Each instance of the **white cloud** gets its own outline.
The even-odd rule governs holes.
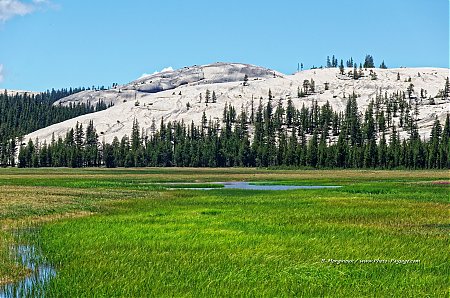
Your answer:
[[[149,74],[145,73],[140,76],[139,79],[145,78],[145,77],[153,75],[160,73],[172,71],[175,70],[170,66],[165,68],[164,68],[160,71],[156,71],[151,74]]]
[[[3,70],[3,66],[4,65],[0,64],[0,84],[2,82],[4,78]]]
[[[31,13],[42,6],[50,4],[48,0],[32,0],[32,2],[26,2],[18,0],[0,0],[0,22],[4,23],[8,20],[16,16],[23,16]]]

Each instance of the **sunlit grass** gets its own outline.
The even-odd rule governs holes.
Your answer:
[[[450,223],[448,216],[448,185],[431,183],[437,180],[448,181],[448,171],[273,171],[254,169],[147,169],[93,170],[41,169],[35,170],[0,170],[0,223],[9,242],[14,240],[7,233],[9,226],[20,221],[35,225],[40,221],[38,232],[32,240],[39,245],[46,257],[57,268],[57,276],[49,281],[44,288],[46,296],[72,297],[91,296],[327,296],[425,296],[445,296],[448,290],[449,260],[447,252]],[[227,189],[203,191],[185,190],[166,190],[165,182],[174,182],[179,187],[198,185],[209,187],[213,181],[278,181],[288,185],[343,185],[338,189],[302,190],[273,192]],[[17,278],[26,270],[8,263],[5,244],[0,246],[4,261],[0,267],[0,277]],[[387,263],[369,263],[333,264],[328,259],[363,260],[420,260],[420,263],[403,264]]]

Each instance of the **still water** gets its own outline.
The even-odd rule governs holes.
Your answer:
[[[251,182],[217,182],[216,184],[221,184],[225,186],[222,188],[215,188],[201,187],[183,188],[181,189],[200,190],[219,190],[224,188],[227,189],[235,189],[256,190],[262,190],[279,191],[284,190],[307,189],[330,189],[339,188],[342,186],[305,186],[283,185],[269,185],[251,184]],[[178,187],[173,189],[179,189]],[[191,184],[193,183],[188,183]]]
[[[29,269],[31,272],[28,276],[18,282],[5,285],[0,287],[0,298],[19,297],[42,297],[43,295],[42,286],[49,280],[56,275],[55,269],[42,261],[40,254],[34,246],[26,245],[19,245],[12,250],[15,254],[17,262]]]

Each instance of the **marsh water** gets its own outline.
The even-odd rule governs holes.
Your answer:
[[[54,268],[43,261],[40,253],[35,246],[27,245],[20,245],[11,249],[15,255],[16,261],[30,270],[30,274],[24,278],[15,283],[8,284],[0,287],[0,298],[19,297],[42,297],[43,293],[42,289],[44,284],[57,274]]]
[[[308,186],[286,185],[276,185],[270,184],[266,185],[262,184],[253,184],[250,182],[215,182],[214,184],[224,185],[222,187],[195,187],[183,188],[181,189],[200,190],[216,190],[225,188],[226,189],[234,189],[255,190],[259,190],[280,191],[285,190],[306,189],[329,189],[339,188],[342,186],[320,186],[322,185],[314,186]],[[194,185],[196,183],[188,183]],[[178,187],[174,189],[179,189]]]

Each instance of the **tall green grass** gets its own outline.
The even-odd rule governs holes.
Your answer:
[[[356,293],[360,295],[401,296],[444,295],[447,290],[448,266],[446,234],[449,228],[444,223],[446,210],[439,205],[425,204],[403,200],[379,201],[374,198],[343,197],[336,193],[324,196],[322,191],[295,191],[276,195],[244,191],[226,191],[226,193],[198,194],[179,199],[155,198],[150,196],[122,204],[120,212],[46,226],[41,233],[43,248],[55,264],[60,264],[57,277],[50,282],[47,290],[49,295],[81,296],[93,293],[103,296],[187,295],[192,296],[249,296],[253,295],[282,296],[350,296]],[[420,260],[420,264],[340,264],[324,263],[321,259],[382,260]]]
[[[209,172],[200,170],[181,179],[186,170],[163,170],[163,180],[160,173],[136,172],[125,177],[116,176],[111,180],[110,174],[85,171],[75,172],[73,179],[83,183],[75,185],[53,185],[49,178],[46,186],[36,185],[28,175],[19,175],[10,182],[38,189],[67,188],[85,194],[81,209],[89,207],[96,214],[86,217],[61,219],[42,224],[32,240],[39,246],[44,256],[57,269],[57,275],[44,285],[42,294],[48,297],[83,297],[209,296],[260,296],[347,297],[351,296],[404,297],[442,297],[447,295],[450,270],[448,252],[448,235],[450,228],[448,196],[449,186],[434,184],[430,181],[446,179],[446,172],[408,173],[337,171],[333,179],[324,177],[330,173],[310,172],[284,172],[253,170],[256,177],[252,181],[274,181],[277,177],[285,184],[331,184],[345,186],[338,189],[303,190],[273,192],[227,189],[203,191],[185,190],[166,190],[162,187],[142,187],[165,181],[190,182],[197,180],[201,182],[214,181]],[[251,170],[214,171],[218,177],[216,181],[235,180],[245,173],[248,177]],[[390,260],[420,260],[420,263],[398,264]],[[387,260],[383,262],[362,263],[358,260]],[[339,264],[329,259],[355,261]],[[89,184],[90,180],[100,182],[98,188]],[[5,179],[0,173],[0,186]],[[118,184],[106,185],[109,180]]]

